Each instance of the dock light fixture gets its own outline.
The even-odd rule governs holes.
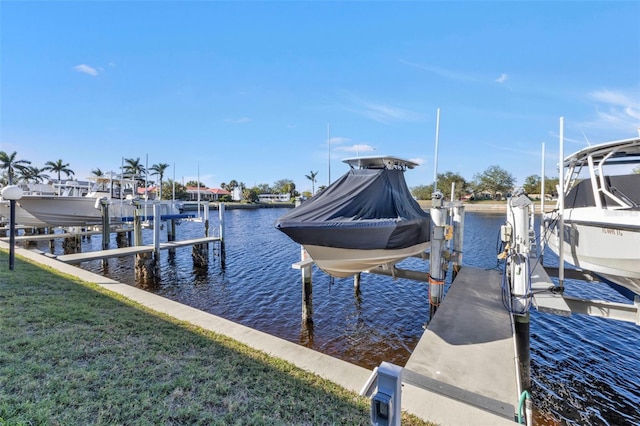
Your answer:
[[[9,185],[1,190],[1,195],[4,200],[9,200],[10,204],[10,226],[9,233],[10,231],[9,264],[9,269],[14,271],[15,253],[15,205],[16,201],[21,199],[23,195],[23,191],[20,187],[13,185]]]

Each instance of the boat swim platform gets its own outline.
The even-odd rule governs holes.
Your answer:
[[[88,261],[128,256],[129,255],[154,252],[155,248],[153,245],[141,245],[121,248],[102,250],[89,252],[60,255],[56,257],[57,260],[69,264],[76,264]],[[222,240],[218,237],[205,237],[193,239],[160,243],[159,250],[174,249],[187,246],[199,245]]]
[[[403,392],[403,404],[420,405],[419,415],[442,425],[478,424],[482,425],[513,424],[516,418],[519,399],[518,384],[518,374],[515,338],[511,315],[502,304],[501,287],[502,276],[500,270],[487,270],[465,266],[461,269],[404,367],[403,380],[408,385],[419,387],[424,393],[421,401],[416,401],[411,393]]]

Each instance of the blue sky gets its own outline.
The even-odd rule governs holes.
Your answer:
[[[291,178],[299,191],[312,189],[306,174],[318,171],[316,186],[329,183],[329,163],[332,181],[348,170],[342,159],[359,155],[393,155],[420,161],[422,166],[405,173],[409,187],[433,183],[437,108],[440,112],[438,172],[453,171],[470,180],[493,164],[505,168],[522,184],[526,176],[541,173],[541,145],[546,142],[546,175],[557,176],[559,117],[564,117],[565,153],[580,149],[587,144],[637,136],[640,125],[640,2],[430,2],[152,2],[148,1],[32,2],[0,1],[0,148],[41,168],[46,161],[63,159],[81,180],[96,168],[118,171],[123,158],[140,158],[143,164],[170,163],[166,177],[179,181],[197,178],[212,188],[234,179],[250,186]]]

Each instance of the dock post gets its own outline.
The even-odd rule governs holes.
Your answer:
[[[153,225],[153,235],[154,255],[159,258],[160,250],[160,234],[161,222],[160,218],[161,214],[158,203],[153,203],[153,218],[154,216]]]
[[[135,205],[134,212],[134,246],[140,246],[143,244],[142,239],[142,228],[141,211],[138,207],[138,205]]]
[[[151,253],[137,253],[135,256],[135,261],[134,268],[136,281],[142,285],[147,286],[155,282],[156,277],[155,274],[155,260]],[[134,212],[134,245],[139,246],[143,245],[142,234],[142,211],[136,202]]]
[[[117,232],[116,237],[116,243],[118,248],[130,247],[130,242],[126,231],[121,230]]]
[[[199,244],[194,244],[192,248],[192,258],[195,266],[199,268],[205,268],[208,266],[209,256],[209,243],[201,243]],[[209,229],[209,211],[207,207],[204,210],[205,237],[208,237]]]
[[[102,250],[106,250],[109,249],[110,237],[109,211],[109,201],[104,197],[97,200],[95,204],[99,203],[99,207],[101,211],[102,219]]]
[[[68,254],[77,253],[81,243],[80,237],[78,234],[74,234],[74,235],[70,237],[64,238],[63,243],[62,245],[64,254]]]
[[[508,199],[507,221],[506,230],[502,232],[510,247],[506,259],[506,268],[505,273],[508,277],[510,298],[509,303],[511,313],[515,321],[515,337],[518,360],[518,366],[520,374],[520,392],[531,392],[530,361],[530,317],[529,310],[532,298],[529,259],[533,254],[531,240],[531,232],[534,228],[530,216],[533,206],[529,198],[523,192]]]
[[[313,309],[312,300],[312,269],[311,264],[301,267],[302,285],[302,321],[307,323],[312,322]],[[304,261],[308,259],[308,254],[302,245],[301,247],[301,260]]]
[[[175,241],[175,219],[170,219],[170,222],[168,227],[167,228],[167,240],[170,241]]]
[[[220,251],[221,267],[223,270],[226,266],[226,259],[225,236],[225,203],[219,203],[218,207],[219,211],[219,220],[220,226],[219,224],[220,236]]]
[[[444,255],[446,242],[445,237],[446,215],[446,211],[443,207],[443,196],[441,192],[437,191],[432,194],[432,206],[430,213],[432,223],[431,232],[431,242],[429,276],[429,289],[430,321],[435,314],[437,309],[441,302],[444,295],[444,286],[446,274]]]
[[[360,290],[361,275],[362,274],[358,273],[354,275],[354,289],[357,294]]]
[[[210,214],[210,210],[209,208],[205,208],[204,211],[204,235],[205,237],[209,237],[209,230]]]
[[[462,265],[463,251],[464,220],[464,205],[454,205],[452,208],[452,223],[454,231],[453,236],[452,258],[453,260],[452,277],[452,281],[455,279]]]
[[[516,344],[522,391],[526,391],[531,393],[530,355],[530,315],[528,313],[524,315],[514,315],[515,325]]]

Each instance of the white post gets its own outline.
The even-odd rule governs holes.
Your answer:
[[[160,248],[160,232],[161,222],[160,218],[161,214],[160,209],[158,203],[153,203],[153,238],[154,252],[157,260],[159,258]]]
[[[564,288],[564,194],[565,187],[564,176],[564,118],[560,116],[559,157],[560,155],[559,178],[559,185],[558,204],[559,210],[558,215],[558,225],[557,223],[559,238],[559,287]]]
[[[540,257],[543,258],[545,249],[545,224],[544,220],[545,208],[545,197],[546,193],[545,188],[545,144],[543,141],[542,146],[542,159],[541,182],[541,190],[540,188],[541,196],[541,211],[540,218],[541,216],[540,225]]]
[[[430,209],[431,221],[431,241],[429,273],[429,291],[430,313],[430,320],[431,320],[441,302],[444,295],[444,284],[446,276],[446,271],[444,268],[444,260],[443,253],[446,248],[445,232],[446,218],[446,211],[441,204],[437,205],[439,200],[440,204],[443,200],[437,198],[442,193],[435,193],[432,199],[434,206]]]
[[[512,307],[513,313],[524,315],[527,311],[527,301],[529,289],[529,265],[528,260],[530,255],[529,232],[529,214],[531,202],[524,194],[518,197],[508,199],[509,207],[507,211],[507,221],[510,225],[512,230],[511,245],[510,255],[507,259],[507,264],[509,271],[512,299]]]
[[[435,146],[434,167],[434,185],[433,192],[437,192],[437,175],[438,155],[439,133],[440,110],[440,108],[437,109],[436,124]]]
[[[456,276],[462,265],[463,249],[464,221],[464,206],[461,205],[453,207],[452,225],[454,226],[453,243],[453,279]]]
[[[328,123],[327,125],[327,132],[328,152],[328,184],[330,187],[331,183],[331,146],[330,131],[330,127]]]

